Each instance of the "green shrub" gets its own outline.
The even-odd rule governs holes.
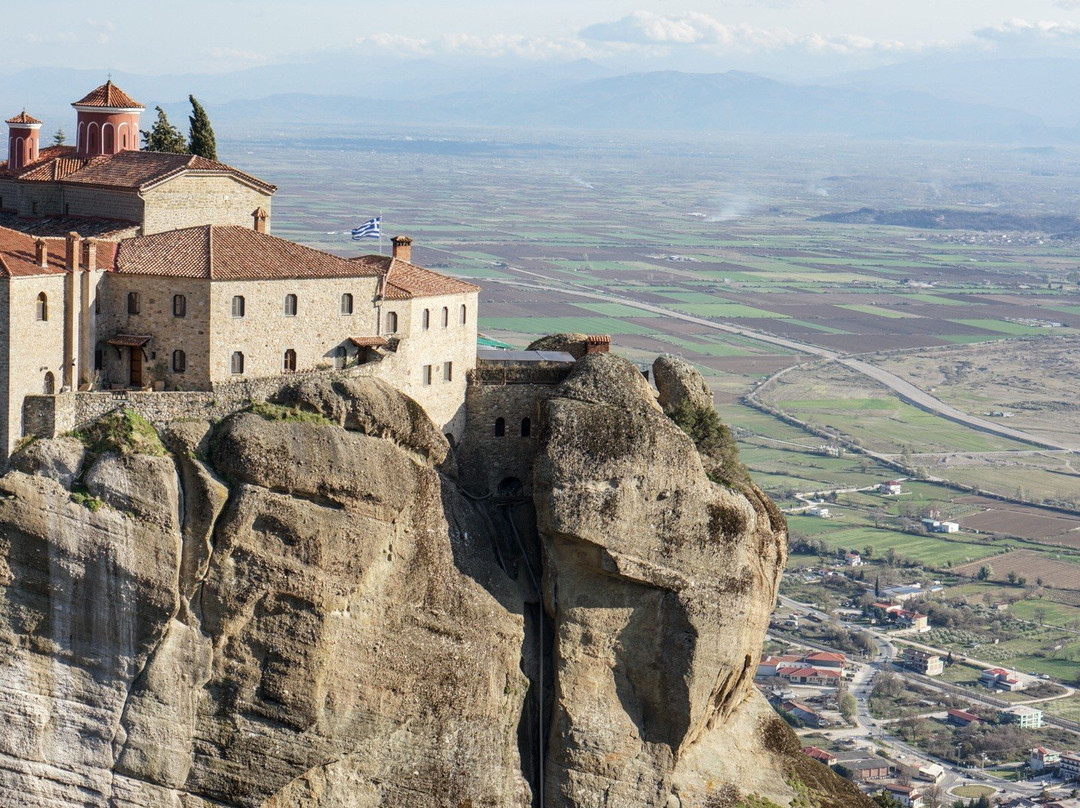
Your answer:
[[[288,407],[267,402],[260,402],[252,405],[250,411],[269,421],[274,421],[308,423],[330,426],[336,426],[337,424],[319,413],[300,409],[296,406]]]
[[[167,452],[153,426],[145,418],[131,410],[125,409],[108,413],[90,425],[74,432],[73,436],[81,440],[91,454],[97,455],[109,452],[124,454],[141,454],[155,456],[166,456]]]
[[[668,417],[680,427],[692,440],[705,461],[707,473],[712,481],[728,485],[744,484],[749,482],[749,475],[738,454],[737,442],[726,425],[722,421],[713,407],[693,405],[687,398],[665,410]]]

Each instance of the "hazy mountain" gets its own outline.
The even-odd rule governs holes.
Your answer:
[[[458,92],[417,101],[388,104],[378,99],[286,94],[229,103],[210,109],[215,120],[225,124],[295,120],[301,114],[307,121],[334,121],[343,123],[557,127],[600,130],[729,132],[756,132],[771,134],[833,133],[866,137],[1018,141],[1049,138],[1052,134],[1036,116],[991,106],[944,101],[926,93],[903,91],[874,92],[843,87],[798,86],[743,73],[705,74],[654,72],[586,81],[540,92]]]
[[[923,88],[936,74],[930,60],[846,77],[830,85],[800,85],[740,72],[709,74],[671,71],[613,75],[605,68],[590,61],[539,65],[518,59],[444,62],[420,59],[387,62],[360,54],[331,54],[309,63],[267,66],[227,74],[152,76],[116,73],[114,80],[150,108],[161,103],[175,123],[186,128],[187,94],[193,91],[205,104],[220,127],[275,124],[285,127],[299,121],[350,124],[401,124],[554,127],[600,130],[728,132],[795,134],[831,133],[874,138],[913,138],[994,141],[1030,145],[1080,139],[1078,132],[1048,128],[1036,102],[1010,103],[1022,94],[1017,86],[994,104],[991,91],[963,93],[961,87],[991,81],[974,68],[941,79],[934,90]],[[16,112],[23,107],[46,122],[45,132],[74,125],[69,103],[105,79],[98,71],[53,70],[31,70],[9,77],[0,88],[0,108]],[[1049,71],[1052,60],[1032,60],[1031,70]],[[1072,120],[1062,112],[1054,120]]]
[[[876,92],[891,90],[909,90],[929,93],[939,98],[965,103],[986,104],[1014,109],[1039,117],[1049,125],[1075,127],[1080,123],[1080,59],[1055,58],[1002,59],[970,61],[957,61],[941,56],[936,56],[838,76],[825,83]]]

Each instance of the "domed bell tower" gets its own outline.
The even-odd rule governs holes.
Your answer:
[[[39,156],[39,132],[42,122],[30,116],[23,110],[20,114],[6,121],[9,128],[8,166],[10,170],[19,170],[36,161]]]
[[[77,129],[76,154],[80,157],[90,157],[116,154],[125,150],[137,150],[139,146],[139,116],[146,108],[121,90],[109,79],[106,83],[93,90],[82,99],[71,104],[77,111]]]

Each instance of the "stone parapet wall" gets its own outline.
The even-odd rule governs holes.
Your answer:
[[[511,385],[525,384],[556,385],[568,376],[574,365],[552,362],[493,363],[489,362],[481,362],[477,367],[470,371],[468,380],[470,385]]]
[[[372,375],[364,366],[344,370],[314,371],[216,384],[212,391],[172,392],[117,391],[65,393],[53,396],[27,396],[23,406],[24,434],[42,437],[54,437],[86,425],[115,410],[129,409],[138,413],[157,427],[182,419],[220,420],[255,403],[268,401],[285,383],[309,377],[343,379]]]

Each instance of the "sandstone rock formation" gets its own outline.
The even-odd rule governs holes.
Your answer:
[[[685,401],[695,406],[713,408],[713,394],[698,371],[693,365],[682,358],[670,355],[662,355],[653,362],[652,369],[658,392],[658,401],[663,409],[667,410]]]
[[[636,367],[612,354],[587,355],[544,405],[544,436],[537,460],[535,486],[539,529],[545,552],[544,597],[556,634],[557,685],[546,782],[548,806],[622,805],[667,807],[736,804],[742,795],[758,795],[787,805],[805,765],[788,729],[751,685],[786,554],[786,522],[773,504],[752,484],[742,493],[710,481],[692,441],[659,409]],[[857,790],[826,773],[816,804],[842,806],[861,804]]]
[[[756,793],[786,806],[798,792],[823,808],[862,805],[858,794],[800,753],[792,735],[749,686],[784,555],[784,521],[760,491],[711,483],[691,440],[661,411],[638,369],[611,355],[584,357],[544,408],[534,514],[529,501],[474,502],[458,487],[447,442],[412,400],[378,382],[309,379],[286,385],[273,403],[215,424],[182,420],[157,435],[134,415],[119,416],[84,440],[35,441],[15,457],[0,489],[0,806],[219,808],[524,808],[543,805],[719,808]]]

